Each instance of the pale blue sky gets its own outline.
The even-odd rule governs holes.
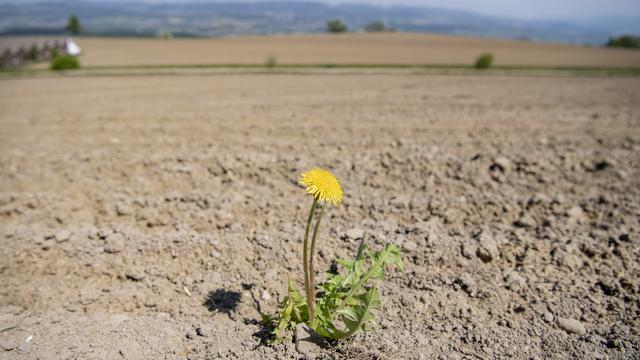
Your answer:
[[[331,3],[350,3],[355,2],[382,5],[396,5],[400,4],[411,5],[425,5],[472,11],[480,14],[524,18],[533,18],[538,19],[542,18],[565,19],[577,17],[582,18],[603,15],[617,15],[640,16],[640,0],[445,0],[326,0]]]
[[[281,1],[322,2],[334,4],[357,3],[380,5],[420,5],[468,11],[481,14],[505,17],[512,17],[524,19],[577,20],[594,17],[611,16],[640,17],[640,0],[283,0]],[[277,0],[133,0],[153,3],[174,2],[224,2],[243,1],[247,2],[264,1],[279,1]],[[57,1],[61,0],[0,0],[0,3],[9,2],[18,3],[22,2]],[[93,1],[132,2],[131,0],[83,0]],[[82,0],[62,0],[65,1],[84,1]]]

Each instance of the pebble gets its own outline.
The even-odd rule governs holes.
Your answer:
[[[527,214],[523,214],[514,224],[515,226],[523,228],[533,228],[537,226],[536,222],[531,215]]]
[[[511,167],[511,160],[503,156],[500,156],[495,158],[493,163],[490,168],[504,172],[508,171]]]
[[[543,316],[544,321],[548,323],[552,323],[554,318],[552,314],[548,311],[544,313]]]
[[[55,237],[56,242],[60,243],[65,242],[69,240],[71,236],[71,232],[68,230],[61,230],[57,232],[54,237]]]
[[[603,325],[596,327],[595,331],[597,334],[604,337],[610,333],[610,328],[607,326]]]
[[[468,295],[472,296],[477,292],[475,279],[474,281],[470,274],[466,273],[465,273],[458,277],[457,282],[461,284],[462,288]]]
[[[475,246],[474,245],[467,242],[463,242],[461,246],[461,252],[462,256],[468,259],[472,259],[477,250]]]
[[[575,319],[566,318],[558,317],[557,322],[558,326],[562,329],[569,333],[577,334],[577,335],[581,336],[586,334],[586,330],[583,324],[579,321]]]
[[[117,215],[120,216],[124,216],[129,215],[132,213],[130,209],[127,205],[123,204],[116,204],[115,209]]]
[[[403,209],[408,207],[409,202],[406,198],[402,197],[394,197],[389,201],[389,205],[390,205],[398,209]]]
[[[124,250],[125,244],[125,240],[122,234],[117,233],[110,236],[105,239],[106,243],[104,247],[104,252],[111,254],[115,254],[119,253]]]
[[[566,214],[568,217],[568,224],[571,226],[575,226],[575,225],[583,222],[584,218],[584,213],[583,209],[579,206],[574,206],[567,211]]]
[[[547,195],[543,193],[536,193],[528,200],[528,204],[547,204],[552,202],[552,199]]]
[[[476,254],[482,261],[486,263],[491,261],[497,258],[499,253],[498,250],[497,245],[494,239],[485,232],[482,232],[479,237],[479,241],[477,249]]]
[[[125,276],[129,279],[135,281],[140,281],[144,279],[145,277],[145,275],[139,272],[138,272],[128,271]]]
[[[513,291],[518,291],[522,289],[526,288],[526,281],[518,272],[514,271],[507,271],[504,276],[505,281],[508,288]]]
[[[316,355],[322,353],[324,347],[326,347],[327,343],[325,339],[307,326],[306,324],[298,324],[295,329],[295,347],[298,352],[304,355],[308,358],[312,358]]]
[[[254,233],[250,240],[251,241],[262,247],[266,249],[271,249],[273,241],[269,235],[264,233]]]
[[[355,228],[348,230],[345,234],[346,238],[348,239],[355,240],[362,239],[364,235],[364,230],[363,230],[360,228]]]
[[[402,245],[405,250],[409,252],[414,252],[416,251],[418,247],[417,243],[411,240],[406,240],[408,241],[404,241]]]
[[[206,337],[207,336],[203,329],[201,327],[197,327],[195,330],[197,335],[202,337]]]

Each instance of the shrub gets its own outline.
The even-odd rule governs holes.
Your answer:
[[[493,60],[493,55],[490,53],[486,53],[481,55],[476,59],[475,64],[475,68],[480,69],[486,69],[491,67]]]
[[[387,29],[382,21],[374,21],[367,24],[364,28],[366,32],[383,32],[387,31]]]
[[[57,56],[52,59],[51,64],[51,70],[63,70],[78,69],[80,66],[78,59],[76,57],[69,55],[64,55],[60,56]]]
[[[277,64],[277,59],[275,56],[271,55],[272,56],[268,56],[265,61],[265,66],[268,67],[275,67]]]
[[[327,30],[332,33],[339,33],[346,32],[347,30],[347,25],[340,20],[339,19],[335,19],[327,22]]]
[[[38,57],[38,50],[36,46],[34,45],[30,47],[26,55],[26,59],[30,61],[36,61]]]
[[[631,35],[623,35],[616,38],[610,38],[607,44],[608,47],[614,47],[635,48],[640,48],[640,37],[635,36]]]

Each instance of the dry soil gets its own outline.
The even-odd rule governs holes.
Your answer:
[[[294,359],[302,357],[290,342],[274,347],[262,345],[266,332],[258,323],[261,313],[272,313],[284,294],[287,278],[302,280],[300,252],[304,221],[310,201],[296,181],[300,172],[314,166],[329,167],[342,181],[346,196],[343,207],[330,209],[320,236],[319,273],[329,270],[333,258],[353,256],[359,237],[368,234],[370,247],[379,248],[390,241],[402,246],[406,272],[391,271],[382,288],[381,328],[319,353],[326,358],[386,359],[601,358],[640,358],[638,317],[640,313],[640,82],[637,78],[363,75],[220,75],[208,76],[90,77],[23,79],[5,79],[0,82],[0,359]]]

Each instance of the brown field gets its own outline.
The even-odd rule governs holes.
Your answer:
[[[322,358],[369,359],[447,359],[640,358],[640,81],[636,78],[308,74],[302,75],[102,76],[0,79],[0,359],[301,359],[291,341],[274,347],[262,345],[267,332],[259,325],[260,313],[272,313],[285,293],[287,276],[302,280],[300,252],[304,221],[310,200],[296,181],[300,172],[316,165],[332,168],[345,188],[344,206],[330,209],[321,232],[317,269],[321,278],[335,256],[352,257],[362,232],[370,234],[369,246],[379,248],[389,241],[401,246],[406,272],[391,271],[381,287],[380,329],[320,351]],[[477,52],[462,46],[434,60],[421,40],[440,38],[414,35],[365,37],[369,40],[410,43],[396,52],[371,44],[372,59],[351,49],[353,37],[309,37],[270,39],[181,40],[177,41],[79,39],[86,51],[85,64],[109,64],[260,61],[270,51],[289,62],[320,61],[304,52],[311,49],[328,61],[463,61]],[[537,61],[549,61],[544,49],[557,48],[569,54],[566,63],[597,61],[621,66],[637,53],[510,42],[531,50]],[[528,56],[489,40],[501,60],[531,63]]]
[[[640,67],[640,51],[542,43],[424,34],[395,33],[391,34],[300,35],[272,36],[248,36],[232,38],[186,39],[171,39],[76,38],[84,53],[80,59],[84,66],[205,64],[263,64],[271,55],[281,64],[454,64],[470,65],[481,53],[488,52],[494,53],[496,65],[539,66],[629,67]],[[0,38],[0,47],[21,43],[31,43],[33,38]]]

